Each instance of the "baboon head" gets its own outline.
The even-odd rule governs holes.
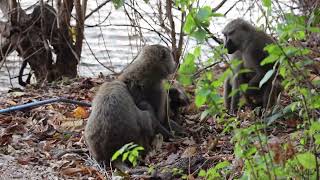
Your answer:
[[[224,44],[227,49],[229,54],[231,54],[238,50],[242,50],[250,40],[251,32],[255,32],[255,28],[250,24],[244,20],[240,18],[233,20],[227,24],[224,28],[222,32],[225,37]]]
[[[138,58],[140,57],[144,57],[140,59],[147,59],[146,67],[151,69],[147,70],[150,71],[150,70],[155,71],[152,73],[158,72],[162,77],[166,77],[170,74],[174,73],[176,69],[176,64],[173,57],[172,53],[170,49],[164,46],[160,45],[156,44],[158,45],[151,45],[145,46],[139,54]]]

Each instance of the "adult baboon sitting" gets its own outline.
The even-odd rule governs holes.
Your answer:
[[[259,89],[259,83],[268,71],[273,68],[274,64],[268,64],[261,67],[260,62],[269,55],[264,51],[264,47],[274,42],[272,38],[262,31],[257,30],[254,26],[242,19],[238,18],[228,23],[223,30],[223,33],[225,37],[225,46],[227,49],[229,54],[232,54],[232,58],[236,58],[242,60],[242,64],[237,67],[234,77],[230,77],[226,80],[224,98],[226,107],[232,112],[236,112],[236,107],[239,101],[239,91],[230,99],[228,96],[232,90],[239,90],[240,84],[247,83],[249,87],[255,89],[250,89],[243,93],[243,94],[250,105],[255,106],[261,106],[266,108],[269,101],[271,105],[275,103],[277,97],[281,89],[278,79],[271,93],[273,76]],[[240,69],[248,69],[252,71],[248,73],[240,73]]]
[[[93,100],[92,112],[91,113],[85,129],[85,140],[91,155],[99,162],[108,163],[113,154],[124,145],[131,142],[141,145],[147,150],[149,149],[152,139],[157,131],[163,130],[159,122],[156,118],[152,108],[146,101],[141,101],[137,106],[127,88],[126,84],[120,81],[114,81],[102,84]]]
[[[157,119],[163,124],[167,127],[167,118],[168,114],[166,104],[166,98],[167,94],[163,86],[163,80],[168,77],[168,75],[174,72],[176,68],[176,64],[173,58],[172,53],[169,48],[161,45],[148,45],[143,48],[135,60],[118,78],[120,80],[127,84],[129,90],[136,104],[138,104],[142,101],[146,101],[152,106],[155,112]]]

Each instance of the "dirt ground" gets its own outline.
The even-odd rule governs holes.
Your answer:
[[[26,110],[0,114],[0,179],[110,179],[118,176],[109,165],[102,167],[89,157],[83,138],[83,130],[90,112],[90,108],[67,103],[53,103]],[[193,103],[183,109],[176,120],[182,124],[188,134],[187,136],[175,138],[165,143],[159,135],[155,140],[153,149],[138,167],[132,169],[126,174],[120,175],[129,179],[149,179],[156,174],[163,179],[174,177],[179,179],[184,175],[193,180],[201,168],[206,169],[212,167],[219,162],[226,160],[232,163],[234,168],[233,176],[237,176],[243,165],[241,161],[234,158],[231,140],[231,135],[219,136],[223,128],[215,121],[214,116],[208,119],[200,120],[200,112]],[[81,78],[72,82],[62,82],[42,87],[29,87],[22,91],[17,89],[1,96],[0,101],[0,109],[37,100],[49,99],[55,97],[63,97],[80,101],[91,102],[97,88],[107,78]],[[146,173],[152,169],[157,170],[152,173]],[[166,173],[164,169],[172,169]],[[188,91],[192,94],[192,87]],[[243,121],[244,124],[249,122]]]

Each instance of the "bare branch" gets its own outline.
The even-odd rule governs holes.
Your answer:
[[[228,0],[223,0],[223,1],[219,3],[216,7],[212,9],[212,12],[215,12],[223,6],[227,1]]]
[[[91,11],[88,15],[86,15],[84,19],[86,20],[88,18],[94,13],[98,11],[100,9],[105,5],[111,1],[112,0],[107,0],[101,4],[95,9]]]

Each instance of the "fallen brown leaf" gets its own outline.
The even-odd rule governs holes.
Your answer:
[[[183,158],[187,158],[191,157],[195,155],[197,150],[196,147],[189,147],[187,148],[186,148],[181,157]]]
[[[87,174],[91,174],[90,173],[87,168],[81,167],[80,168],[78,167],[74,168],[67,168],[62,170],[61,172],[62,174],[67,176],[71,176],[77,173]]]
[[[13,125],[12,125],[6,128],[4,132],[7,134],[22,134],[26,132],[27,132],[27,130],[23,125],[19,124],[15,124]]]

